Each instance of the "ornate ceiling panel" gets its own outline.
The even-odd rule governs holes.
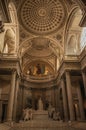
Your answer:
[[[58,45],[57,43],[59,43],[52,40],[48,39],[50,38],[40,37],[35,37],[33,38],[28,40],[23,43],[20,48],[20,53],[21,51],[23,57],[23,55],[26,56],[39,57],[37,58],[42,57],[49,57],[53,54],[57,56],[58,55],[58,51],[55,51],[55,49],[60,50],[61,49],[62,50]]]
[[[45,50],[45,48],[41,50],[40,49],[38,50],[34,49],[36,48],[33,48],[29,49],[29,52],[25,53],[29,56],[36,57],[40,58],[38,57],[42,58],[40,57],[48,57],[52,55],[54,53],[49,49],[51,48],[46,48]]]
[[[34,34],[44,35],[52,33],[61,28],[63,24],[64,20],[66,14],[65,9],[63,5],[60,1],[61,0],[27,0],[23,1],[21,6],[19,15],[19,19],[24,28],[28,31]]]

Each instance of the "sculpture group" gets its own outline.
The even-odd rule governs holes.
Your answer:
[[[53,105],[49,104],[48,111],[48,118],[52,118],[51,119],[60,121],[61,120],[60,113],[61,112],[56,112],[55,108],[51,106]],[[33,110],[28,108],[24,109],[23,110],[23,120],[26,121],[34,119],[33,118]],[[38,103],[38,111],[41,111],[42,113],[43,109],[43,103],[41,98],[39,98]]]
[[[60,121],[61,120],[60,113],[61,112],[56,112],[55,108],[51,106],[51,105],[50,103],[48,110],[48,115],[50,119],[51,117],[51,119]]]

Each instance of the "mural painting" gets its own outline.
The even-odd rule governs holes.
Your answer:
[[[42,75],[46,76],[44,75],[50,75],[52,73],[49,67],[46,65],[42,63],[38,63],[36,64],[35,64],[29,67],[27,73],[27,74],[35,76],[44,76]]]

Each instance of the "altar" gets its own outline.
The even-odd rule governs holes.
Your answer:
[[[41,98],[41,96],[38,101],[38,110],[34,110],[33,113],[33,119],[37,119],[35,120],[39,119],[40,120],[44,120],[48,119],[48,111],[44,110],[43,107],[43,102]]]
[[[48,118],[48,111],[44,110],[34,110],[33,113],[33,121],[34,119],[37,120],[47,120]]]

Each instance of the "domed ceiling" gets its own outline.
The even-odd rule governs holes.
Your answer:
[[[62,27],[66,13],[65,14],[65,9],[62,2],[59,0],[24,0],[21,5],[20,10],[19,19],[23,27],[28,31],[34,34],[39,35],[41,35],[52,34],[50,33],[54,32]]]
[[[23,64],[22,69],[23,67],[22,71],[25,77],[35,76],[40,77],[40,75],[44,77],[45,76],[49,75],[53,75],[55,74],[55,70],[57,70],[62,56],[64,51],[63,48],[63,34],[65,22],[66,21],[67,11],[64,0],[20,0],[18,11],[18,15],[20,27],[20,46],[19,51],[22,58],[22,62]],[[38,64],[41,65],[41,68],[45,68],[45,69],[44,73],[40,74],[38,74],[36,70]],[[30,75],[28,74],[31,73]]]

